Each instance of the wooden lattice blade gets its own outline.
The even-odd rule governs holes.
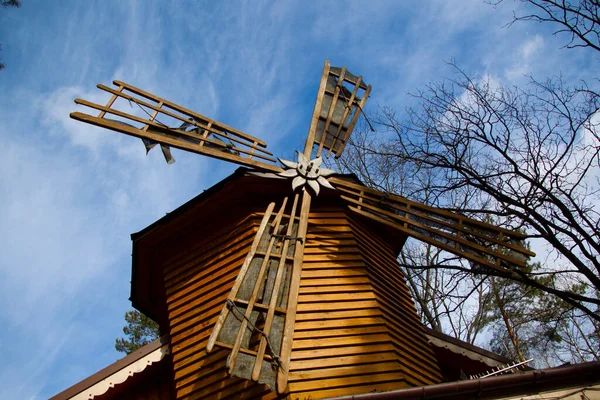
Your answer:
[[[168,161],[172,159],[168,151],[169,146],[246,166],[273,172],[281,171],[271,153],[265,149],[267,145],[259,139],[169,101],[120,81],[114,81],[116,89],[99,84],[97,87],[113,95],[105,106],[76,98],[75,103],[100,111],[97,116],[79,112],[70,113],[70,118],[142,139],[148,152],[155,144],[160,143]],[[131,113],[131,107],[141,116]]]
[[[276,391],[278,373],[289,371],[289,362],[283,363],[281,356],[285,341],[284,334],[288,321],[288,309],[296,304],[298,296],[291,296],[292,271],[294,258],[299,239],[297,237],[299,227],[298,204],[300,195],[296,193],[290,211],[286,211],[287,197],[283,202],[277,214],[273,215],[274,203],[269,206],[262,220],[250,250],[241,268],[237,278],[208,341],[207,349],[208,353],[216,346],[232,350],[226,362],[231,375],[265,384]],[[293,336],[288,336],[287,340],[291,342]],[[291,349],[291,344],[284,347]]]
[[[474,269],[484,266],[504,272],[514,267],[524,267],[528,258],[536,255],[521,244],[525,235],[466,217],[449,211],[429,206],[394,195],[388,194],[334,177],[329,180],[336,188],[346,194],[341,197],[349,202],[349,208],[359,214],[394,228],[425,242],[469,260]]]
[[[323,150],[327,150],[328,155],[333,152],[336,158],[340,157],[364,107],[371,91],[371,86],[364,83],[361,76],[357,77],[347,71],[345,67],[338,68],[332,67],[326,60],[315,104],[305,147],[305,153],[312,153],[313,146],[317,146],[316,157],[320,156]]]

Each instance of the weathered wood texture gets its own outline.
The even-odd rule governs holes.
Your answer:
[[[318,398],[388,390],[440,382],[441,378],[436,362],[423,334],[404,280],[395,263],[395,252],[362,222],[342,208],[326,210],[316,206],[310,214],[300,286],[288,384],[290,399]],[[177,399],[216,398],[277,398],[266,386],[228,376],[225,364],[229,349],[216,349],[207,355],[206,347],[209,336],[230,291],[260,223],[261,213],[256,213],[218,228],[216,223],[198,229],[198,235],[187,234],[184,241],[179,234],[175,244],[165,244],[161,260],[163,266],[174,372],[174,391]],[[186,251],[175,251],[178,245]]]

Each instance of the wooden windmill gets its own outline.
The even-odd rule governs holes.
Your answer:
[[[242,221],[231,228],[240,237],[252,233],[251,239],[234,246],[246,255],[241,259],[222,255],[234,245],[214,238],[201,251],[189,250],[188,258],[201,259],[193,265],[164,260],[164,286],[165,330],[171,334],[177,398],[238,396],[241,389],[249,397],[323,397],[438,383],[442,377],[418,325],[416,313],[395,260],[407,236],[413,237],[468,259],[474,266],[507,272],[524,266],[527,257],[535,255],[520,244],[521,234],[363,186],[358,182],[321,167],[323,153],[340,157],[372,89],[344,67],[335,69],[326,61],[305,146],[295,162],[282,160],[280,166],[261,140],[123,82],[114,81],[115,88],[99,85],[100,89],[113,94],[105,106],[77,98],[74,102],[100,111],[96,116],[74,111],[70,118],[143,139],[147,151],[159,143],[168,162],[172,162],[171,147],[231,162],[250,168],[257,179],[274,181],[272,198],[257,223],[244,231]],[[210,280],[210,275],[227,268],[235,272],[235,280]],[[116,105],[124,99],[144,113],[140,117]],[[176,243],[170,249],[179,256],[182,251]],[[327,199],[313,207],[319,194]],[[284,177],[292,180],[279,190]],[[187,342],[177,342],[184,331]],[[328,353],[314,350],[327,347]]]

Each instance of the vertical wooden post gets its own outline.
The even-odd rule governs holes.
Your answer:
[[[282,394],[286,391],[291,357],[291,352],[293,341],[294,328],[297,309],[297,304],[302,267],[308,220],[310,210],[311,196],[307,190],[303,190],[302,199],[297,237],[303,240],[296,240],[294,257],[289,292],[289,299],[282,342],[282,346],[280,358],[285,369],[284,371],[280,368],[277,375],[277,393]]]

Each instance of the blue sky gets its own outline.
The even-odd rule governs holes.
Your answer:
[[[122,357],[114,349],[114,339],[122,335],[123,315],[130,308],[129,293],[131,244],[129,234],[139,231],[231,173],[237,166],[175,151],[176,163],[168,167],[157,149],[146,156],[141,141],[70,120],[69,112],[81,109],[72,102],[77,96],[103,104],[108,99],[94,85],[120,79],[263,139],[275,154],[291,160],[294,150],[303,145],[324,60],[330,59],[333,66],[345,66],[374,87],[367,110],[389,105],[400,113],[412,100],[406,93],[454,74],[445,62],[454,58],[465,70],[509,84],[525,84],[527,73],[541,78],[560,73],[571,83],[594,75],[595,55],[579,50],[560,50],[568,38],[551,36],[548,26],[521,23],[505,29],[518,2],[507,1],[495,9],[479,0],[381,1],[314,2],[282,1],[24,1],[21,9],[0,9],[0,41],[6,69],[0,72],[0,134],[3,146],[0,161],[0,392],[1,399],[43,399],[55,394]]]

